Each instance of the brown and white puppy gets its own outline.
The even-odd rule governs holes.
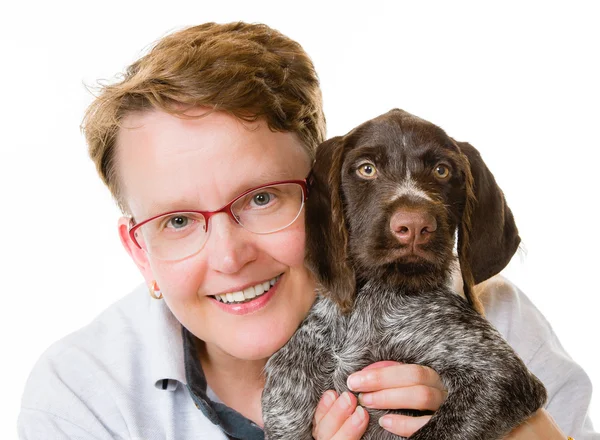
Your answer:
[[[311,188],[306,208],[307,238],[307,263],[321,285],[317,300],[304,322],[288,343],[269,360],[265,369],[267,380],[262,399],[266,439],[312,439],[312,416],[324,390],[347,391],[347,376],[376,361],[393,360],[430,366],[440,375],[449,396],[427,424],[410,438],[417,440],[499,440],[543,405],[547,394],[541,382],[527,370],[520,358],[482,315],[482,307],[473,292],[473,285],[485,280],[502,270],[516,251],[520,241],[514,219],[497,184],[475,148],[466,143],[457,143],[438,127],[401,110],[393,110],[357,127],[345,136],[333,138],[319,146],[311,178]],[[370,423],[364,439],[388,439],[399,438],[380,428],[376,421],[386,412],[416,412],[370,410]],[[449,287],[452,267],[456,265],[455,244],[457,248],[465,298],[458,297]]]

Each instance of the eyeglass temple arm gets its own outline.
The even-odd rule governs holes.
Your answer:
[[[311,187],[314,183],[314,177],[312,167],[311,168],[311,169],[305,179],[304,179],[306,184],[307,192],[306,196],[307,198],[311,190]],[[314,165],[314,160],[312,165],[313,167]]]

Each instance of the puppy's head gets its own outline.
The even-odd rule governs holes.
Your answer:
[[[361,125],[344,136],[330,139],[319,146],[312,176],[311,192],[307,202],[307,264],[343,310],[349,310],[353,301],[357,281],[376,280],[381,283],[416,290],[433,287],[446,283],[450,266],[454,258],[455,235],[458,230],[458,251],[466,298],[477,310],[482,311],[480,304],[472,293],[472,286],[498,273],[510,261],[520,241],[511,211],[506,205],[503,194],[475,148],[465,143],[457,143],[438,127],[401,110],[393,110]]]

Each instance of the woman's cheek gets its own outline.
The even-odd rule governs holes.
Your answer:
[[[281,232],[286,233],[280,237],[272,237],[275,239],[273,243],[272,249],[275,249],[276,255],[273,255],[273,257],[291,267],[296,267],[304,264],[305,250],[305,235],[304,216],[303,215],[288,229]]]
[[[202,262],[198,255],[186,259],[175,262],[169,262],[157,260],[150,262],[153,273],[160,288],[163,293],[172,298],[185,298],[191,296],[196,296],[204,277],[204,272]]]

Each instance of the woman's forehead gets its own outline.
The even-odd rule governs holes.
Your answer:
[[[272,132],[263,121],[249,125],[225,113],[212,113],[199,119],[183,119],[157,111],[144,115],[136,115],[127,119],[119,134],[117,146],[117,166],[125,197],[136,218],[143,218],[166,211],[182,209],[217,209],[243,190],[273,181],[304,178],[310,167],[310,159],[297,136],[291,133]]]

